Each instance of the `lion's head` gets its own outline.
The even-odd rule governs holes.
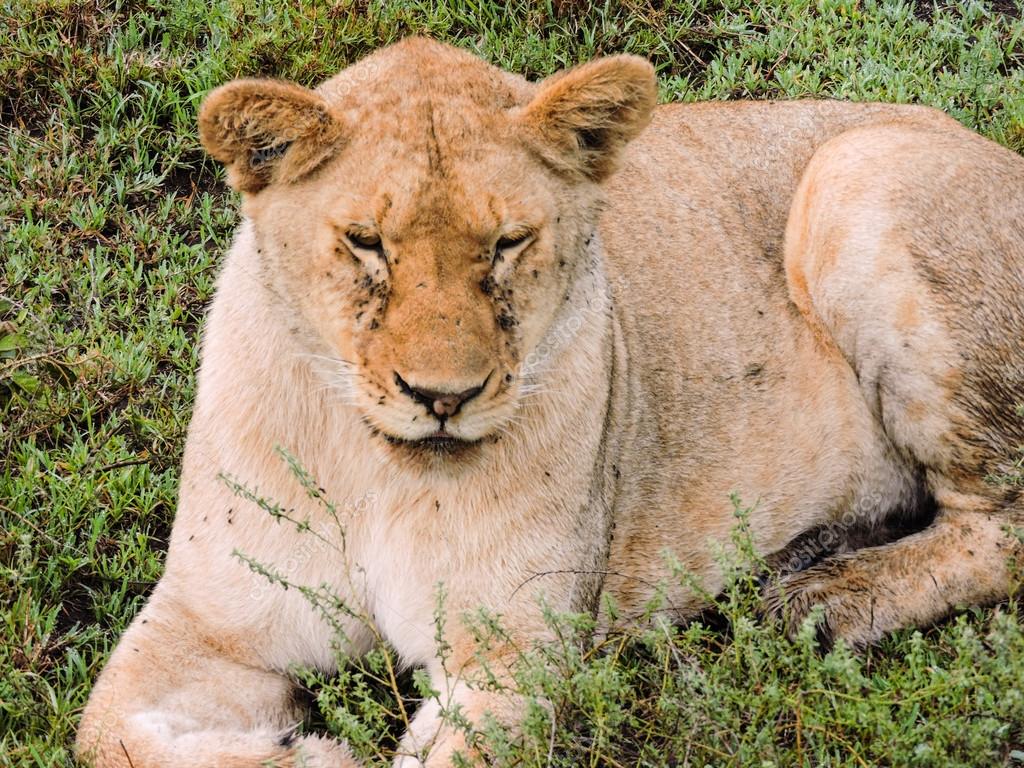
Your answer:
[[[598,183],[612,172],[618,152],[649,122],[657,93],[651,64],[632,56],[607,57],[557,74],[536,85],[486,64],[468,53],[424,39],[410,39],[378,52],[314,90],[279,81],[239,80],[214,90],[205,101],[200,114],[200,136],[209,153],[227,165],[232,185],[242,191],[259,247],[254,266],[289,308],[302,344],[330,361],[365,421],[394,445],[444,450],[473,445],[497,433],[513,414],[523,391],[522,363],[547,330],[581,272],[598,213]]]

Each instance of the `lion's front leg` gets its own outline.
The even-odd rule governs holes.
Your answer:
[[[245,636],[232,637],[209,631],[200,618],[182,603],[167,597],[160,587],[122,638],[94,688],[79,727],[76,750],[80,760],[94,768],[259,768],[266,765],[281,768],[357,768],[347,748],[339,742],[315,736],[295,736],[294,727],[303,718],[294,698],[294,683],[279,671],[271,669],[247,648]]]
[[[483,668],[478,659],[465,663],[455,672],[438,664],[431,669],[431,685],[438,695],[423,702],[418,709],[404,737],[395,761],[396,768],[447,768],[453,764],[456,753],[472,765],[484,762],[475,742],[475,735],[489,717],[514,731],[522,718],[522,697],[514,692],[508,670],[510,658],[499,652],[490,654],[487,659],[488,670],[506,683],[496,690],[493,685],[483,686]]]
[[[448,675],[438,669],[431,674],[431,683],[438,695],[423,702],[403,738],[394,764],[396,768],[448,768],[453,765],[457,754],[470,763],[480,764],[481,756],[474,741],[474,734],[488,716],[512,729],[516,728],[522,714],[520,697],[510,691],[487,689],[469,682],[479,674],[478,666],[469,665],[457,676]]]

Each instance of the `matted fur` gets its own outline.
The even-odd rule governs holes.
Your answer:
[[[642,614],[659,581],[673,615],[688,616],[703,607],[702,594],[669,577],[668,554],[713,593],[722,583],[715,552],[735,526],[730,491],[752,506],[750,524],[758,549],[782,563],[787,544],[820,529],[882,531],[894,517],[935,504],[935,522],[896,541],[838,553],[785,578],[791,622],[825,604],[825,632],[861,646],[898,627],[931,623],[958,605],[996,601],[1009,591],[1020,546],[1008,527],[1022,522],[1021,498],[984,480],[1007,469],[1024,432],[1011,411],[1024,383],[1024,161],[929,108],[826,102],[655,105],[654,71],[634,56],[598,60],[534,85],[448,46],[413,38],[370,56],[313,91],[267,80],[230,83],[209,96],[199,119],[203,141],[245,194],[244,219],[224,266],[209,319],[165,575],[113,653],[81,719],[78,752],[97,768],[354,764],[342,744],[290,733],[298,718],[288,671],[295,664],[331,669],[338,635],[298,591],[272,588],[232,553],[242,553],[296,583],[329,588],[370,621],[409,665],[420,665],[474,723],[487,711],[514,723],[517,702],[463,683],[477,662],[461,615],[482,606],[501,613],[517,644],[545,638],[537,600],[557,609],[600,612],[603,594],[627,621]],[[416,713],[399,763],[446,765],[465,741],[440,723],[436,701]],[[274,452],[287,447],[337,504],[345,537]],[[326,543],[236,497],[221,473],[256,487]],[[435,638],[436,585],[444,583],[449,660],[439,664]],[[363,620],[341,618],[346,651],[360,654],[374,637]],[[498,669],[513,653],[500,646],[489,652]],[[782,613],[780,593],[767,604]]]

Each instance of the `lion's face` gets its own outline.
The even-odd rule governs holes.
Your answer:
[[[360,412],[365,422],[396,448],[447,452],[484,444],[505,431],[533,381],[524,364],[570,294],[573,281],[596,265],[587,247],[597,215],[597,182],[609,171],[614,151],[645,124],[653,102],[653,81],[648,64],[624,58],[575,70],[534,91],[531,87],[457,50],[419,39],[385,50],[314,92],[282,84],[244,81],[226,86],[208,100],[201,121],[204,142],[214,155],[229,162],[234,183],[249,194],[245,207],[256,228],[261,268],[276,291],[295,307],[299,336],[309,341],[327,383]],[[373,64],[380,87],[351,85],[351,78]],[[241,147],[239,157],[224,148],[232,140]]]
[[[406,143],[377,137],[352,143],[324,172],[296,186],[307,192],[299,206],[281,190],[268,190],[258,214],[276,225],[260,229],[262,247],[272,255],[274,276],[335,359],[336,384],[361,411],[367,423],[395,443],[417,443],[442,449],[496,435],[514,413],[527,376],[521,364],[549,326],[567,291],[582,231],[558,205],[565,184],[513,145],[489,140],[436,151],[445,167],[441,178],[421,156],[430,150],[410,151]]]

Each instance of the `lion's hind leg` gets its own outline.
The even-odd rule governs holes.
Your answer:
[[[792,298],[835,364],[851,366],[865,404],[895,458],[920,473],[938,509],[934,522],[923,530],[888,544],[832,557],[781,582],[788,609],[776,592],[769,603],[797,624],[818,603],[830,632],[859,645],[874,642],[891,629],[929,624],[959,606],[993,603],[1012,592],[1023,557],[1019,528],[1024,524],[1024,488],[992,480],[1010,470],[1024,441],[1024,422],[1015,409],[1024,396],[1024,245],[1017,222],[1024,221],[1024,162],[1013,153],[938,118],[932,126],[895,123],[850,131],[826,144],[812,159],[795,197],[787,230],[786,267]]]
[[[184,768],[203,766],[210,768],[256,768],[263,766],[326,768],[350,768],[355,764],[341,743],[315,737],[294,737],[293,728],[302,716],[294,698],[294,685],[283,675],[248,662],[241,647],[233,648],[227,641],[214,644],[200,636],[195,618],[161,597],[158,591],[123,636],[96,684],[79,726],[76,751],[83,762],[96,768]]]

